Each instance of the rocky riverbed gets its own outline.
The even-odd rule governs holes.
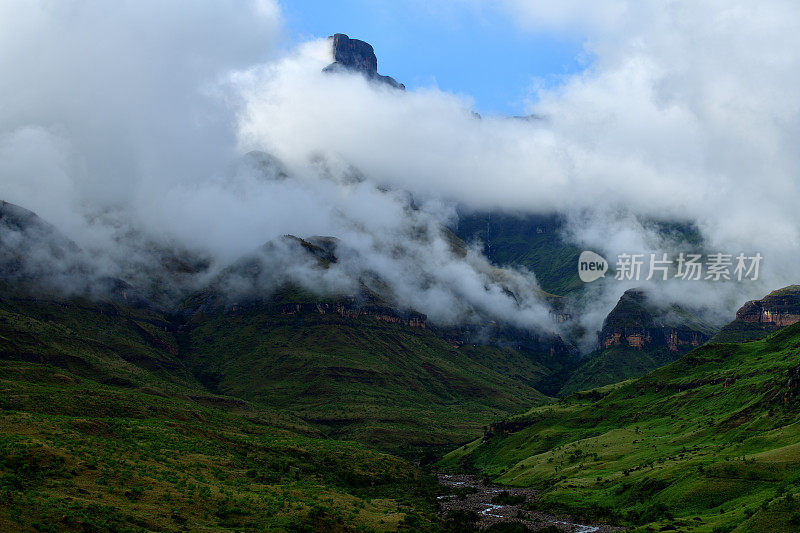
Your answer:
[[[443,518],[453,511],[473,512],[478,516],[477,527],[483,529],[500,522],[519,522],[534,531],[552,526],[565,533],[608,533],[624,530],[622,528],[601,524],[581,524],[569,517],[550,515],[536,511],[525,510],[525,503],[535,498],[536,490],[485,484],[473,476],[458,474],[438,474],[439,483],[451,489],[453,493],[438,496]]]

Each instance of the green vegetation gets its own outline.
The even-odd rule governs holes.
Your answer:
[[[271,306],[255,306],[238,315],[220,312],[193,320],[186,362],[211,390],[288,411],[315,424],[331,436],[367,443],[375,447],[407,455],[422,451],[441,451],[474,438],[489,421],[549,399],[533,388],[553,372],[534,357],[506,348],[466,345],[456,348],[429,330],[385,322],[372,317],[345,318],[335,313],[282,315]]]
[[[567,395],[579,391],[615,383],[638,377],[673,361],[681,354],[670,352],[666,346],[661,346],[638,349],[627,346],[613,346],[606,349],[598,351],[586,357],[570,376],[560,391],[560,395]]]
[[[778,297],[793,296],[800,293],[800,285],[795,284],[781,288],[771,292],[766,298],[774,297]]]
[[[715,343],[741,343],[761,339],[769,335],[770,331],[759,324],[752,323],[737,319],[726,325],[710,340]]]
[[[464,470],[490,476],[495,482],[542,489],[537,508],[570,512],[582,517],[603,519],[644,530],[725,531],[797,531],[797,501],[800,496],[800,324],[794,324],[761,340],[744,344],[710,344],[697,349],[674,362],[639,379],[575,394],[553,405],[541,406],[492,427],[485,437],[449,453],[440,465],[453,470]]]
[[[524,267],[535,273],[541,288],[549,293],[561,296],[578,295],[587,287],[578,277],[577,264],[582,249],[563,238],[566,222],[564,215],[507,214],[496,212],[461,213],[454,233],[461,239],[469,243],[480,241],[483,245],[483,251],[494,264]],[[640,220],[643,226],[659,236],[665,249],[688,249],[697,252],[702,250],[703,243],[699,229],[691,223],[668,222],[651,220]]]
[[[647,530],[724,531],[791,531],[800,527],[796,501],[800,496],[800,323],[746,344],[708,344],[641,378],[576,393],[556,403],[536,390],[563,376],[566,363],[551,355],[449,341],[426,328],[404,324],[398,316],[336,312],[337,299],[319,301],[289,288],[270,302],[217,305],[213,294],[198,295],[179,317],[111,302],[0,296],[0,526],[0,530],[169,531],[187,530],[362,531],[457,531],[471,517],[458,515],[446,522],[436,516],[436,481],[419,466],[485,431],[485,436],[450,452],[439,464],[444,468],[487,476],[498,483],[540,489],[539,498],[524,503],[528,511],[545,510]],[[664,362],[651,352],[635,351],[640,367],[627,360],[632,349],[614,347],[587,361],[566,386],[592,378],[612,380],[628,377],[613,367],[615,359],[633,373]],[[290,314],[282,305],[300,302],[327,310]],[[495,504],[519,505],[519,497],[499,491]],[[524,414],[503,419],[535,404]]]
[[[195,314],[189,325],[159,313],[108,302],[97,303],[79,299],[50,300],[0,296],[0,502],[0,530],[82,530],[86,531],[211,530],[340,531],[437,530],[446,527],[435,514],[436,480],[407,459],[369,448],[365,443],[414,457],[440,455],[443,447],[474,438],[490,420],[548,399],[530,386],[551,372],[532,358],[510,349],[469,346],[454,347],[429,331],[366,317],[345,318],[336,314],[282,315],[273,308]],[[283,294],[292,300],[303,295]]]
[[[565,295],[579,291],[584,287],[577,274],[577,263],[581,249],[564,241],[559,233],[564,224],[562,217],[534,215],[519,216],[499,214],[477,213],[460,217],[455,234],[466,242],[472,242],[478,239],[484,243],[484,251],[494,264],[522,266],[534,272],[542,289],[550,294]]]
[[[411,519],[424,528],[437,522],[431,504],[435,481],[401,459],[365,449],[362,445],[328,440],[303,423],[235,399],[207,395],[184,399],[102,384],[49,365],[5,361],[0,363],[0,499],[0,530],[169,531],[210,529],[296,531],[329,530],[393,530]]]
[[[208,392],[182,362],[181,339],[169,321],[156,313],[108,303],[97,304],[79,300],[44,300],[0,298],[0,502],[0,530],[52,530],[119,531],[224,529],[269,530],[393,530],[412,522],[423,530],[438,522],[432,506],[435,480],[403,459],[367,449],[364,445],[327,439],[319,430],[288,411]]]

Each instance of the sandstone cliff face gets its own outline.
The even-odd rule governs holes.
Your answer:
[[[744,342],[761,338],[772,332],[800,321],[800,285],[795,285],[774,291],[762,299],[747,302],[737,311],[735,320],[727,325],[713,338],[711,342]]]
[[[736,319],[752,324],[757,324],[768,330],[778,329],[800,321],[800,286],[792,286],[771,293],[761,300],[747,302],[736,312]]]
[[[672,352],[679,352],[699,346],[708,340],[708,334],[689,323],[682,323],[675,317],[671,317],[664,311],[649,303],[643,292],[633,289],[625,292],[616,306],[607,317],[598,338],[598,349],[606,349],[617,346],[625,346],[640,350],[652,347],[666,347]]]
[[[334,62],[323,69],[324,72],[348,71],[361,73],[369,79],[383,83],[400,90],[405,90],[405,86],[389,76],[383,76],[377,73],[377,59],[372,46],[362,40],[350,39],[347,35],[339,33],[331,37]]]
[[[427,328],[427,319],[424,314],[412,312],[404,313],[390,307],[373,305],[359,306],[351,299],[345,299],[335,303],[289,303],[281,306],[281,313],[287,315],[295,315],[308,313],[321,314],[336,314],[347,318],[370,317],[379,321],[404,325],[410,327]]]
[[[682,348],[687,347],[693,348],[705,343],[708,339],[707,335],[694,331],[682,331],[675,329],[669,329],[667,332],[667,344],[670,350],[674,352],[681,351]]]

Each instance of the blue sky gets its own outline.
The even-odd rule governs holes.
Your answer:
[[[419,0],[288,0],[281,3],[291,40],[298,42],[339,32],[368,42],[375,47],[380,74],[391,75],[410,88],[437,86],[443,90],[471,96],[475,101],[475,110],[481,113],[520,114],[524,112],[525,100],[531,98],[533,83],[558,84],[564,75],[582,70],[587,65],[580,36],[536,34],[522,30],[505,14],[497,10],[444,2],[441,7],[427,5]]]

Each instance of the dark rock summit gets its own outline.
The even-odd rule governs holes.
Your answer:
[[[388,84],[390,86],[397,89],[405,90],[405,86],[391,77],[378,74],[377,69],[377,59],[372,46],[364,41],[350,38],[344,34],[339,33],[331,36],[334,62],[323,69],[324,72],[333,72],[346,71],[363,73],[368,79]]]
[[[369,73],[377,73],[377,59],[372,46],[363,41],[355,39],[350,39],[346,34],[336,34],[332,37],[333,41],[333,46],[334,60],[338,63],[352,69],[365,71]]]

